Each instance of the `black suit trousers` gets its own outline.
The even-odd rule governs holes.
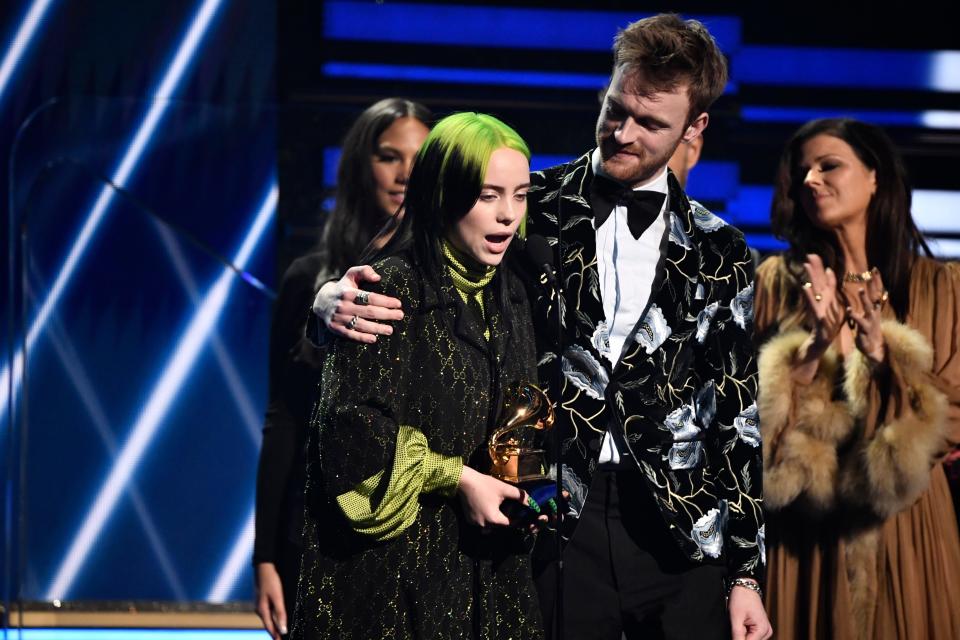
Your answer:
[[[634,470],[605,470],[601,468],[594,474],[590,490],[576,528],[563,553],[563,640],[680,639],[717,640],[730,638],[730,624],[726,606],[724,579],[727,571],[722,565],[694,563],[684,556],[672,538],[639,472]],[[550,556],[552,542],[544,539],[534,555],[535,576],[549,638],[559,638],[554,624],[558,564]]]

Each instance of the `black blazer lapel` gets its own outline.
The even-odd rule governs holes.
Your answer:
[[[618,377],[623,375],[626,369],[636,365],[629,364],[625,365],[624,360],[635,359],[637,351],[647,351],[643,347],[662,344],[654,334],[656,327],[649,324],[655,316],[648,317],[652,307],[657,304],[656,295],[661,291],[668,276],[667,268],[670,242],[669,237],[669,232],[671,221],[671,213],[669,209],[665,214],[666,220],[666,229],[659,246],[659,257],[647,304],[630,333],[614,369],[613,375]]]
[[[589,201],[590,186],[594,177],[591,160],[592,152],[580,157],[568,170],[559,193],[558,219],[562,257],[562,267],[561,274],[567,307],[565,317],[568,345],[577,342],[590,342],[596,332],[596,324],[605,317],[601,295],[597,262],[596,232],[594,228],[594,216]]]

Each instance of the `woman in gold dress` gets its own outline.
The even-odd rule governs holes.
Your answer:
[[[760,380],[759,408],[764,445],[768,559],[767,607],[773,627],[781,638],[960,638],[960,539],[941,459],[960,438],[960,269],[932,259],[910,213],[910,192],[900,155],[880,128],[845,118],[810,121],[795,134],[782,155],[772,215],[775,232],[789,243],[789,250],[764,262],[757,271],[755,308]]]

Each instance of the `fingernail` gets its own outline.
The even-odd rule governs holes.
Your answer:
[[[388,326],[385,332],[385,335],[392,335],[393,331],[392,327],[390,327]]]
[[[280,632],[282,635],[286,635],[288,634],[288,630],[286,626],[281,626],[280,628]]]

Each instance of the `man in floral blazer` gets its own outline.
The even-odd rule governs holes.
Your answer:
[[[708,122],[707,108],[724,90],[727,63],[703,24],[662,14],[630,25],[616,37],[614,74],[597,123],[597,148],[570,163],[534,173],[528,203],[527,234],[543,236],[552,248],[562,291],[558,329],[556,298],[545,288],[534,303],[542,381],[557,404],[563,483],[571,495],[564,523],[563,628],[568,638],[621,637],[715,638],[769,637],[770,629],[758,591],[764,568],[761,453],[756,404],[757,377],[752,337],[753,262],[742,234],[687,197],[666,164],[678,145],[700,135]],[[546,621],[552,617],[556,581],[555,544],[542,534],[534,558]],[[554,381],[558,358],[563,375],[559,394]],[[727,608],[725,578],[733,585]]]
[[[632,24],[616,35],[614,71],[596,128],[597,148],[567,164],[532,174],[526,233],[543,237],[552,249],[562,291],[559,301],[546,289],[533,293],[541,381],[557,406],[561,477],[570,497],[563,521],[562,628],[565,638],[736,638],[765,639],[772,634],[759,593],[764,570],[761,451],[756,408],[757,374],[752,339],[753,262],[742,234],[687,197],[666,164],[680,143],[693,141],[708,125],[707,109],[725,88],[726,62],[704,25],[661,14]],[[376,279],[370,267],[358,267],[321,289],[313,308],[335,334],[369,343],[390,328],[382,322],[401,318],[400,301],[358,294],[358,281]],[[556,537],[542,531],[533,554],[545,621],[558,620]],[[555,381],[558,362],[562,373],[559,392]],[[558,631],[548,621],[548,636]]]

